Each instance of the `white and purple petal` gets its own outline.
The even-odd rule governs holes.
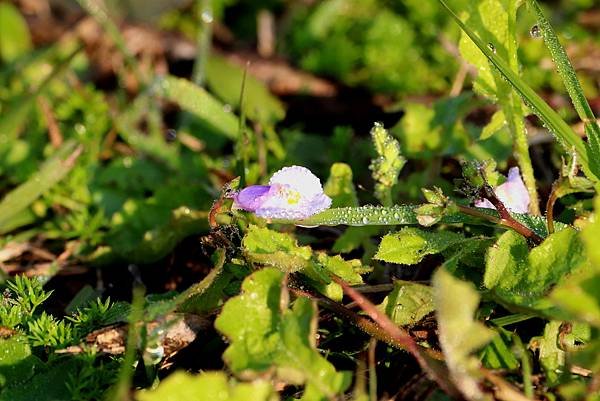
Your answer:
[[[237,208],[253,212],[260,207],[262,203],[264,203],[267,194],[268,194],[271,187],[268,185],[253,185],[243,189],[234,196],[234,203]]]
[[[494,191],[499,200],[504,204],[509,211],[519,213],[527,213],[529,209],[530,199],[527,189],[521,177],[520,172],[518,167],[514,167],[509,169],[507,180],[502,184],[495,188]],[[475,202],[475,206],[485,208],[495,208],[486,198]]]
[[[234,196],[234,207],[253,212],[260,217],[271,219],[302,220],[330,207],[332,200],[324,193],[319,179],[306,168],[299,166],[292,166],[283,168],[274,174],[267,185],[258,185],[247,187]]]

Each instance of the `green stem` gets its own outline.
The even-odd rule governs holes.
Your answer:
[[[529,147],[527,137],[527,133],[524,121],[525,115],[521,100],[513,91],[506,98],[505,107],[503,107],[514,141],[514,154],[519,165],[522,176],[530,198],[529,212],[534,215],[540,215],[539,199],[536,187],[536,182],[529,152]],[[510,39],[507,42],[510,68],[517,74],[519,74],[518,44],[516,39],[517,35],[516,18],[508,18]],[[509,2],[510,9],[508,14],[516,16],[518,7],[517,2]]]
[[[521,101],[517,96],[511,95],[510,103],[511,111],[507,116],[509,125],[513,135],[514,141],[514,153],[520,168],[521,173],[530,198],[529,212],[534,215],[540,215],[539,199],[536,187],[536,182],[529,152],[529,148],[526,129],[524,122],[524,115]]]
[[[197,0],[198,15],[198,19],[200,22],[199,30],[196,39],[197,52],[192,75],[192,81],[199,86],[203,86],[206,78],[206,66],[208,58],[210,54],[212,37],[213,9],[211,0]]]

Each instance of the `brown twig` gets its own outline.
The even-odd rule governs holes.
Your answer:
[[[500,216],[500,224],[510,228],[527,238],[537,245],[539,245],[544,239],[530,229],[514,219],[504,204],[496,195],[491,186],[486,183],[480,188],[484,198],[488,199],[496,209]]]
[[[422,369],[448,394],[452,396],[459,396],[460,393],[456,387],[449,379],[449,374],[446,366],[439,363],[439,361],[431,358],[425,349],[419,346],[411,336],[404,330],[399,327],[386,315],[379,310],[374,304],[339,277],[332,276],[332,280],[341,286],[345,294],[354,300],[361,308],[365,312],[377,323],[378,329],[392,338],[406,350],[415,358]]]
[[[51,144],[54,149],[58,148],[62,145],[63,141],[63,137],[56,119],[52,110],[48,102],[44,97],[40,96],[38,99],[38,103],[41,109],[47,124],[48,130],[48,136]]]

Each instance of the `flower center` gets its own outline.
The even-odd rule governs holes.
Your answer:
[[[301,196],[300,192],[293,189],[287,186],[286,186],[281,185],[277,190],[279,196],[285,199],[289,205],[294,205],[298,204],[301,198]]]

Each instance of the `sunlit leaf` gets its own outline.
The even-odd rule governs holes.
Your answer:
[[[405,228],[398,232],[385,235],[374,258],[386,262],[411,265],[419,263],[425,256],[442,252],[443,250],[464,240],[462,235],[447,231],[432,232],[414,228]]]
[[[222,372],[206,372],[196,375],[181,371],[169,375],[156,389],[145,391],[138,391],[135,398],[139,401],[194,401],[202,399],[220,401],[245,401],[250,399],[258,401],[273,401],[278,399],[272,386],[268,381],[258,380],[247,383],[239,383],[230,379]]]
[[[227,301],[215,323],[216,328],[229,339],[230,344],[223,356],[230,369],[236,374],[246,377],[255,377],[272,371],[278,379],[294,385],[306,385],[305,393],[317,393],[324,397],[333,397],[342,393],[350,384],[350,375],[338,372],[316,349],[314,341],[316,332],[315,308],[310,300],[303,298],[296,299],[291,310],[281,299],[282,290],[281,285],[284,273],[273,268],[265,268],[249,276],[242,285],[242,294]]]
[[[394,282],[394,288],[379,306],[397,325],[401,326],[415,324],[430,313],[434,311],[433,296],[433,287],[406,281],[398,280]]]
[[[571,228],[566,228],[551,235],[540,245],[530,251],[526,239],[513,231],[508,231],[502,235],[493,247],[488,250],[484,280],[485,287],[491,290],[501,299],[509,304],[541,308],[548,307],[548,302],[542,299],[550,290],[554,286],[586,263],[584,247],[577,231]]]
[[[494,335],[493,331],[474,319],[474,315],[479,303],[479,296],[471,284],[458,280],[442,268],[437,271],[433,277],[434,299],[439,327],[440,344],[445,356],[445,360],[449,370],[451,378],[457,387],[468,400],[482,400],[489,399],[481,390],[478,382],[481,378],[479,359],[472,354],[492,339]]]

